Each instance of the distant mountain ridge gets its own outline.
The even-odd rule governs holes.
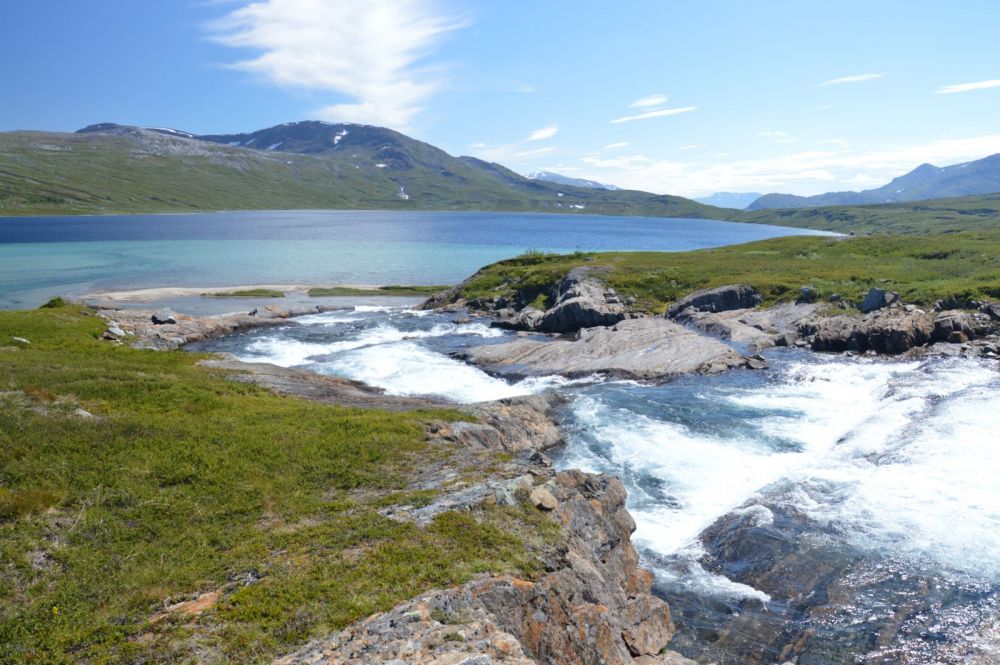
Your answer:
[[[538,170],[528,174],[526,177],[532,180],[540,180],[557,184],[578,187],[609,190],[614,191],[619,190],[618,186],[606,184],[591,180],[570,177],[549,171],[542,170]]]
[[[573,186],[526,178],[503,166],[471,157],[455,157],[436,147],[390,129],[368,125],[306,121],[283,124],[251,132],[200,136],[174,128],[147,128],[109,123],[92,125],[72,134],[28,131],[0,133],[0,215],[270,209],[482,210],[712,218],[721,218],[725,212],[680,197],[632,191]]]
[[[743,193],[739,192],[717,192],[705,197],[696,197],[694,200],[704,204],[724,208],[736,209],[740,210],[745,209],[751,204],[762,196],[762,193],[752,192]]]
[[[845,205],[883,204],[987,194],[1000,192],[1000,153],[981,159],[945,167],[937,167],[930,164],[925,164],[879,188],[857,192],[834,192],[806,197],[784,194],[768,194],[761,197],[748,206],[746,210],[782,209]]]

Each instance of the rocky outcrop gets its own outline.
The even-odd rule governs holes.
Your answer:
[[[519,338],[507,343],[471,347],[458,353],[459,357],[492,371],[512,376],[559,375],[570,377],[588,376],[597,373],[611,376],[644,380],[657,380],[690,373],[715,373],[738,367],[762,367],[767,365],[761,360],[743,356],[727,345],[663,319],[646,318],[623,321],[611,327],[588,328],[580,331],[575,339],[558,338],[546,340]]]
[[[861,317],[842,315],[816,319],[803,326],[803,331],[811,335],[811,347],[818,351],[866,351],[894,355],[927,345],[932,341],[934,330],[934,320],[924,311],[911,306],[880,309]]]
[[[696,291],[670,305],[667,312],[668,317],[673,318],[688,309],[703,312],[717,312],[753,308],[760,304],[762,300],[760,296],[752,287],[744,285],[728,285],[721,287]]]
[[[867,292],[860,306],[861,313],[869,313],[892,305],[899,302],[899,295],[896,293],[873,287]]]
[[[800,326],[814,317],[820,308],[814,304],[795,304],[787,303],[764,309],[740,309],[716,313],[699,311],[692,308],[686,309],[676,316],[676,321],[697,330],[731,342],[741,347],[748,353],[755,354],[775,346],[793,346],[801,337]]]
[[[330,311],[336,308],[317,306],[285,309],[275,306],[269,306],[246,313],[234,313],[214,316],[196,317],[165,310],[123,309],[97,308],[97,314],[109,322],[105,337],[112,340],[129,342],[133,347],[162,350],[176,349],[186,344],[227,334],[241,330],[282,324],[291,317]]]
[[[608,475],[569,471],[551,475],[535,489],[544,489],[543,511],[561,524],[567,537],[554,570],[532,581],[511,576],[482,577],[455,589],[432,591],[386,612],[364,620],[330,638],[318,640],[276,662],[281,665],[314,664],[343,665],[421,663],[440,665],[535,664],[665,664],[685,662],[675,654],[663,653],[674,631],[668,606],[651,594],[652,574],[638,566],[638,556],[629,539],[635,525],[625,508],[625,491],[620,481]]]
[[[613,325],[626,318],[627,310],[618,300],[615,294],[606,290],[605,286],[591,275],[586,268],[574,268],[558,285],[554,305],[542,315],[534,329],[542,332],[559,333],[572,333],[584,328]]]

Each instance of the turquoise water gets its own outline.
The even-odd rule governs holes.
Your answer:
[[[276,283],[331,284],[441,284],[458,282],[483,265],[533,249],[558,252],[581,250],[645,250],[678,251],[732,244],[786,235],[819,233],[798,229],[703,220],[502,213],[406,213],[371,211],[271,211],[172,215],[0,218],[0,308],[34,307],[57,295],[79,295],[98,290],[136,289],[163,286],[221,286]]]

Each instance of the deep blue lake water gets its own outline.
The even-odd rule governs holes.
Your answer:
[[[202,214],[0,218],[0,308],[34,307],[57,295],[78,295],[98,290],[134,289],[164,286],[226,286],[256,284],[441,284],[458,282],[483,265],[533,249],[557,252],[604,250],[643,250],[680,251],[747,242],[785,235],[819,233],[789,228],[692,219],[463,212],[296,211],[257,211]]]

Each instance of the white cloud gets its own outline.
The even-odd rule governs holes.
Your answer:
[[[869,81],[881,78],[887,75],[886,73],[865,73],[863,74],[851,75],[832,79],[819,84],[820,87],[825,86],[856,83]]]
[[[648,108],[660,106],[668,101],[668,96],[661,94],[655,94],[640,98],[632,102],[629,106],[629,108]]]
[[[653,159],[642,154],[606,159],[594,156],[583,158],[586,169],[580,176],[599,181],[614,182],[620,186],[654,192],[696,196],[717,191],[756,191],[813,194],[841,189],[849,189],[862,185],[866,188],[879,186],[925,162],[945,165],[977,159],[1000,151],[1000,134],[993,134],[940,140],[918,144],[865,151],[839,150],[808,150],[763,159],[720,162]],[[720,154],[712,156],[721,160],[726,155]]]
[[[440,86],[435,74],[420,65],[437,42],[448,32],[464,26],[460,20],[436,12],[428,0],[261,0],[245,4],[211,26],[215,40],[231,47],[252,49],[260,54],[231,66],[256,74],[266,81],[285,87],[295,87],[343,95],[354,100],[319,109],[317,115],[326,120],[370,123],[405,128],[424,103]]]
[[[525,158],[532,157],[553,152],[557,148],[550,146],[547,147],[514,153],[513,157],[521,158]]]
[[[693,106],[684,107],[652,111],[635,115],[622,117],[612,120],[612,124],[616,124],[659,117],[670,116],[695,111],[699,107]]]
[[[551,125],[531,132],[525,141],[537,141],[544,140],[554,137],[558,132],[558,127],[554,125]]]
[[[936,91],[936,94],[951,94],[976,90],[980,90],[1000,87],[1000,79],[996,79],[977,82],[944,86]]]
[[[617,142],[615,143],[608,144],[603,147],[606,149],[619,149],[630,146],[630,142]]]

